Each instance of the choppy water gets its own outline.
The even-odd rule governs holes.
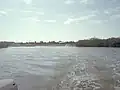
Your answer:
[[[13,78],[18,83],[20,90],[40,90],[40,88],[48,86],[53,84],[55,84],[50,82],[56,80],[56,78],[61,77],[69,70],[70,66],[72,66],[76,61],[83,60],[99,60],[100,62],[105,59],[109,61],[111,63],[112,60],[120,60],[120,49],[118,48],[86,48],[68,47],[9,47],[11,48],[1,49],[0,50],[0,79]],[[108,63],[107,61],[106,63]]]

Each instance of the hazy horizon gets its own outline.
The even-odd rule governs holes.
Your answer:
[[[83,39],[87,39],[93,37],[102,38],[119,37],[120,35],[120,11],[120,0],[53,0],[49,1],[45,0],[0,0],[0,41],[13,41],[17,42],[36,41],[75,41]]]
[[[51,40],[43,41],[44,42],[48,42],[46,43],[54,41],[57,42],[61,42],[59,41],[64,42],[69,42],[73,41],[74,42],[78,42],[80,40],[89,40],[93,38],[102,39],[117,38],[120,38],[120,37],[113,37],[103,38],[92,37],[88,38],[87,38],[75,40]],[[12,41],[8,40],[0,40],[0,42],[13,42],[17,43],[24,42],[22,43],[31,42],[40,42],[43,40],[37,40],[39,41],[34,40],[30,40],[26,41],[27,40],[23,41],[17,40],[18,41],[10,40]]]

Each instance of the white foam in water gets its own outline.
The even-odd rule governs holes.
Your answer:
[[[39,88],[43,82],[44,81],[46,80],[48,83],[51,84],[51,80],[50,83],[48,82],[48,78],[49,78],[53,75],[56,75],[53,77],[57,77],[56,71],[60,71],[59,75],[64,72],[68,72],[70,68],[69,69],[69,65],[67,66],[68,62],[67,64],[68,61],[71,62],[71,67],[75,61],[79,61],[79,65],[77,62],[76,68],[78,70],[82,68],[83,68],[82,73],[81,73],[77,75],[81,75],[81,77],[73,75],[72,77],[77,79],[78,78],[87,79],[96,78],[95,75],[91,74],[88,71],[84,72],[84,68],[88,66],[85,65],[88,64],[84,61],[89,60],[99,60],[100,63],[103,58],[98,56],[103,56],[104,58],[106,55],[109,60],[113,60],[113,58],[110,58],[114,55],[108,53],[113,53],[110,48],[105,49],[107,48],[92,48],[92,50],[89,48],[65,48],[58,47],[60,48],[48,47],[40,47],[35,48],[21,47],[19,48],[13,48],[1,49],[0,52],[0,73],[1,79],[6,78],[13,78],[18,81],[20,86],[22,85],[22,89],[19,90],[43,90]],[[20,76],[20,78],[24,78],[24,80],[26,83],[20,81],[18,76]],[[118,48],[114,50],[118,51],[117,52],[118,58],[119,56],[120,51]],[[26,78],[30,75],[35,76],[35,80],[31,77],[27,79]],[[38,78],[42,78],[41,77],[45,79],[42,81]],[[74,69],[72,68],[70,72],[73,72]],[[33,87],[38,87],[37,89],[35,88],[33,89]],[[106,53],[103,54],[104,50]],[[56,53],[51,53],[53,52],[58,52]],[[71,77],[71,75],[67,75],[70,77]],[[57,80],[57,78],[53,79],[56,80]],[[42,86],[46,86],[45,84]],[[46,76],[49,77],[47,78],[46,78]],[[54,69],[57,68],[59,69]],[[34,80],[34,84],[33,82]],[[36,82],[37,80],[37,84]],[[56,82],[55,84],[57,84]],[[39,77],[36,77],[37,76]],[[33,84],[30,84],[31,83]],[[27,88],[24,88],[25,87]]]

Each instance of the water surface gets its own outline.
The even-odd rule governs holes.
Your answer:
[[[103,62],[105,58],[108,61],[103,64],[111,63],[115,60],[120,60],[120,49],[118,48],[88,48],[66,47],[8,47],[10,48],[0,49],[0,79],[13,78],[18,83],[20,90],[40,90],[40,88],[48,87],[56,83],[55,82],[55,81],[63,76],[70,68],[70,66],[74,65],[77,61],[88,60],[97,60],[100,62],[98,63],[103,63],[102,60]]]

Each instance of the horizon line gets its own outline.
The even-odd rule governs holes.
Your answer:
[[[105,39],[116,38],[120,38],[120,36],[118,37],[117,35],[116,37],[114,36],[115,37],[104,38],[92,37],[83,39],[73,40],[39,40],[39,41],[37,40],[28,40],[24,41],[20,40],[0,40],[0,42],[41,42],[41,41],[46,42],[52,42],[53,41],[58,42],[62,41],[60,42],[70,42],[71,41],[76,42],[80,40],[89,40],[93,38],[100,39]]]

